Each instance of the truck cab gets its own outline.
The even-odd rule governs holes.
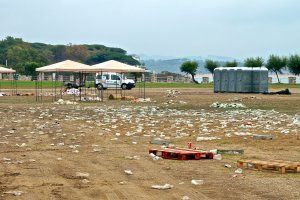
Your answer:
[[[129,90],[135,87],[135,83],[134,80],[130,79],[128,79],[120,74],[118,73],[112,73],[107,72],[103,73],[96,73],[95,83],[95,87],[100,90],[102,89],[115,88],[120,88],[124,90]]]

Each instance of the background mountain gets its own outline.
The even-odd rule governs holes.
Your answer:
[[[220,63],[220,66],[223,66],[227,61],[231,61],[236,60],[240,62],[239,65],[241,65],[241,63],[238,59],[232,58],[231,57],[215,56],[212,55],[204,57],[198,56],[189,56],[180,58],[172,57],[152,56],[147,56],[143,54],[139,56],[141,64],[142,62],[146,68],[155,72],[155,73],[159,73],[163,71],[167,71],[175,73],[181,73],[180,68],[180,67],[184,62],[192,60],[198,62],[199,66],[197,73],[209,73],[209,71],[208,70],[204,68],[205,60],[208,59],[216,61]]]

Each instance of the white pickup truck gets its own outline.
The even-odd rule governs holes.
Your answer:
[[[121,74],[105,72],[106,73],[96,73],[95,83],[95,87],[99,89],[99,90],[103,89],[114,88],[120,88],[124,90],[129,90],[135,87],[135,83],[134,80],[125,78],[123,78]]]

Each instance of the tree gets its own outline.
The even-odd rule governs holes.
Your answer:
[[[190,74],[192,77],[193,82],[197,84],[199,84],[199,82],[195,80],[195,77],[194,77],[196,74],[198,66],[198,63],[195,61],[187,61],[183,63],[180,68],[181,72],[185,72],[186,74]]]
[[[275,72],[276,75],[278,80],[278,83],[280,83],[280,79],[279,78],[278,73],[282,74],[282,69],[286,67],[287,61],[288,60],[284,57],[280,57],[275,55],[270,55],[270,56],[267,62],[266,66],[268,69],[269,70]]]
[[[295,75],[300,75],[300,56],[296,54],[295,55],[291,55],[287,62],[287,64],[289,71]]]
[[[50,63],[52,58],[52,52],[46,49],[45,50],[41,50],[39,51],[33,48],[32,48],[29,44],[25,43],[21,45],[17,45],[10,47],[7,51],[7,53],[8,65],[14,69],[17,70],[18,73],[23,74],[25,73],[25,63],[29,62],[33,62],[40,66],[46,65]]]
[[[259,57],[254,58],[252,57],[248,58],[247,58],[244,63],[244,66],[247,67],[262,67],[264,63],[264,62],[263,58]]]
[[[214,69],[218,67],[219,63],[215,61],[211,60],[207,59],[209,60],[205,60],[205,65],[204,66],[209,72],[213,74],[214,73]]]
[[[33,62],[26,62],[25,64],[24,62],[25,75],[28,76],[32,76],[32,79],[36,74],[36,73],[35,69],[39,67],[40,67],[39,63]]]
[[[7,56],[7,50],[11,47],[16,45],[20,45],[24,43],[22,40],[23,39],[18,38],[14,38],[10,36],[7,36],[5,39],[0,41],[0,63],[4,65],[6,64]]]
[[[231,61],[229,61],[225,63],[225,67],[237,67],[238,65],[237,61],[235,60],[233,61],[229,62]]]
[[[64,53],[65,58],[68,59],[79,62],[85,62],[89,55],[89,53],[87,47],[83,45],[68,45],[70,46],[65,46]]]

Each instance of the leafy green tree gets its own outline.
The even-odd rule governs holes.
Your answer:
[[[247,58],[244,63],[244,66],[247,67],[262,67],[264,63],[264,62],[263,58],[259,57],[254,58],[252,57],[248,58]]]
[[[18,45],[20,45],[24,43],[22,39],[18,38],[14,38],[10,36],[7,36],[5,39],[0,41],[0,63],[3,65],[7,64],[6,63],[7,57],[7,50],[13,46]]]
[[[83,45],[70,45],[65,47],[64,55],[66,59],[68,59],[79,62],[83,62],[88,58],[89,54],[87,47]]]
[[[25,70],[24,74],[27,76],[32,76],[32,79],[35,75],[36,77],[36,73],[35,69],[39,67],[41,67],[39,63],[33,62],[28,62],[24,63],[24,72]]]
[[[192,77],[193,82],[197,84],[199,84],[199,82],[195,80],[195,76],[198,68],[198,63],[195,61],[187,61],[183,63],[180,68],[181,72],[184,72],[191,75]]]
[[[300,56],[296,54],[295,55],[291,55],[289,59],[288,60],[287,64],[289,71],[295,75],[300,75]]]
[[[215,61],[207,59],[206,61],[205,59],[205,63],[204,67],[212,74],[214,73],[214,69],[218,67],[219,65],[219,63]]]
[[[238,65],[237,61],[235,60],[231,61],[229,61],[225,63],[225,67],[237,67]]]
[[[275,55],[270,55],[270,56],[267,62],[266,66],[268,69],[269,70],[275,72],[276,75],[278,80],[278,83],[280,83],[280,79],[279,78],[278,73],[281,74],[282,74],[282,70],[286,67],[287,61],[288,60],[284,57],[282,57]]]
[[[7,57],[10,68],[11,67],[16,70],[17,70],[18,73],[23,74],[25,73],[25,63],[30,62],[34,62],[41,66],[49,64],[51,62],[51,58],[52,54],[50,51],[46,50],[39,51],[33,48],[28,44],[24,43],[25,44],[10,47],[7,51]]]

